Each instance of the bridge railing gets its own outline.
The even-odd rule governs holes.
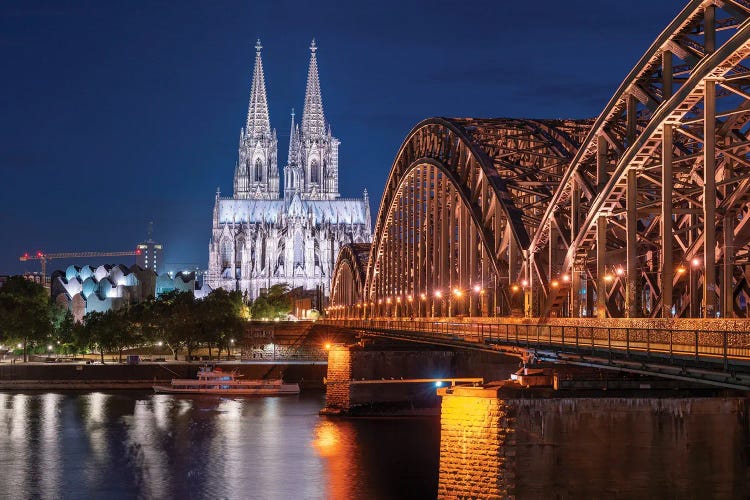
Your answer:
[[[343,320],[321,320],[325,323],[348,328],[389,332],[410,332],[439,341],[459,341],[491,345],[495,344],[522,347],[562,349],[583,353],[605,352],[629,357],[631,353],[640,355],[687,359],[714,363],[723,362],[725,369],[731,361],[750,361],[750,332],[713,330],[686,330],[647,328],[509,323],[420,322],[397,320]]]

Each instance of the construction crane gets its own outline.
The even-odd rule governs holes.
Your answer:
[[[44,253],[40,251],[35,254],[26,253],[18,258],[21,261],[38,260],[41,262],[42,274],[46,283],[46,262],[49,260],[71,258],[90,258],[103,257],[126,256],[141,255],[141,249],[136,249],[131,251],[113,252],[77,252],[55,253]]]

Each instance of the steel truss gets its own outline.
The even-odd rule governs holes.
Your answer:
[[[690,2],[649,48],[595,121],[541,121],[506,119],[429,119],[417,125],[407,136],[393,164],[382,199],[362,294],[357,296],[364,316],[506,315],[523,310],[528,316],[673,317],[705,317],[747,315],[750,236],[750,63],[750,3],[742,1],[695,1]],[[334,297],[333,304],[355,306]]]

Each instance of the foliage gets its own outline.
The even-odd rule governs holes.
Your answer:
[[[286,282],[273,285],[269,288],[266,294],[259,297],[254,301],[251,307],[251,316],[255,319],[261,319],[266,318],[270,319],[281,318],[285,318],[291,312],[291,299],[289,296],[289,286]]]
[[[21,276],[11,276],[0,289],[0,339],[20,341],[23,345],[24,362],[27,360],[28,348],[44,342],[52,333],[53,328],[52,319],[52,312],[48,292],[42,285],[26,279]]]

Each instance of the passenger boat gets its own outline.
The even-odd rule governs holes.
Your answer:
[[[298,383],[284,383],[281,379],[255,380],[239,380],[242,375],[235,370],[229,371],[224,371],[219,367],[214,368],[206,366],[199,369],[196,379],[172,379],[170,386],[153,386],[154,392],[159,393],[219,394],[223,395],[232,394],[255,395],[275,395],[298,394],[300,391]]]

